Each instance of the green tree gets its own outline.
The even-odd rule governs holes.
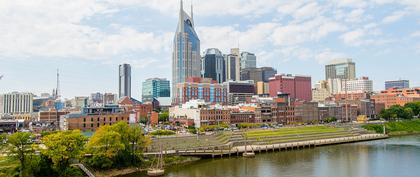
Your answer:
[[[403,106],[406,108],[411,108],[413,112],[413,113],[415,116],[419,116],[420,114],[420,102],[410,102],[412,103],[408,103]]]
[[[403,109],[402,118],[405,119],[412,119],[414,117],[414,113],[412,108],[408,107],[407,107]]]
[[[20,176],[29,176],[30,172],[29,174],[27,167],[26,169],[27,160],[27,156],[28,156],[34,153],[34,147],[31,145],[33,144],[31,138],[32,138],[32,134],[27,132],[17,132],[7,137],[7,149],[9,153],[8,157],[13,158],[15,158],[19,160]]]
[[[159,121],[164,122],[170,121],[169,120],[169,112],[165,111],[166,112],[161,112],[159,115]]]
[[[328,117],[324,119],[324,122],[329,123],[338,121],[337,120],[337,118],[335,117]]]
[[[101,168],[107,168],[112,167],[113,163],[117,157],[118,153],[126,148],[122,142],[122,139],[120,134],[112,129],[110,125],[106,125],[101,127],[96,131],[87,144],[87,152],[92,154],[92,158],[87,161],[91,166]]]
[[[57,168],[58,172],[65,172],[65,169],[69,167],[71,159],[79,159],[83,150],[86,139],[81,133],[81,132],[77,130],[71,131],[62,131],[47,135],[41,139],[46,148],[41,151],[42,154],[51,159],[53,163],[55,168]]]
[[[150,140],[144,136],[144,134],[141,128],[137,125],[130,127],[127,136],[128,142],[126,150],[128,151],[131,158],[131,164],[136,164],[140,162],[144,148],[150,144]]]
[[[7,134],[3,133],[1,134],[0,135],[0,153],[2,151],[4,147],[7,143],[6,142],[7,138]]]

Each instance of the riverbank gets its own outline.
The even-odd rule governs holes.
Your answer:
[[[385,129],[387,134],[391,136],[396,136],[409,135],[420,134],[420,120],[416,119],[418,120],[411,120],[395,122],[386,122],[385,125]],[[361,126],[364,128],[371,131],[375,131],[377,133],[383,133],[384,129],[383,124],[368,124]]]
[[[233,156],[229,158],[204,159],[189,165],[178,168],[171,168],[165,169],[165,176],[177,177],[198,176],[225,177],[252,176],[258,176],[271,177],[286,176],[303,177],[307,176],[318,177],[331,177],[339,175],[341,177],[353,177],[357,176],[364,177],[372,176],[389,177],[401,176],[408,177],[418,177],[418,170],[420,166],[417,159],[420,159],[420,136],[409,136],[391,137],[387,139],[327,146],[321,146],[314,148],[310,148],[295,150],[290,150],[272,153],[271,151],[258,154],[253,158],[245,158],[241,156]],[[146,173],[135,173],[121,177],[147,177]]]
[[[94,170],[93,174],[97,177],[115,177],[130,174],[137,173],[145,171],[149,168],[151,159],[148,160],[150,161],[145,161],[141,166],[137,167],[128,167],[115,169],[103,170]],[[175,156],[167,156],[163,159],[165,159],[165,166],[171,167],[174,166],[182,166],[187,165],[193,162],[200,160],[201,158],[197,157],[193,157]]]

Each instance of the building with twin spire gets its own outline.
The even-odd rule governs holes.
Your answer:
[[[189,15],[185,12],[183,8],[183,4],[182,0],[180,2],[179,20],[178,24],[174,38],[173,42],[172,65],[172,93],[175,93],[176,88],[177,84],[186,82],[187,78],[194,77],[201,77],[201,66],[200,45],[200,41],[196,32],[194,28],[193,11],[192,5],[191,8],[191,14]],[[176,97],[173,96],[173,102],[176,102]]]

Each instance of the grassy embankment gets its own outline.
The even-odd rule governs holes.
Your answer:
[[[348,130],[343,128],[339,128],[323,126],[307,126],[303,127],[283,128],[273,130],[257,130],[247,131],[244,135],[250,140],[256,141],[256,144],[274,144],[279,143],[292,142],[312,140],[344,137],[353,136],[354,134]]]
[[[416,134],[420,134],[420,120],[408,120],[410,121],[390,122],[385,123],[385,128],[387,133],[392,136],[395,135],[401,135]],[[362,127],[368,130],[374,131],[378,133],[383,133],[383,124],[366,124],[368,125],[363,125]]]

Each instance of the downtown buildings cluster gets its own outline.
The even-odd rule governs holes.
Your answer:
[[[349,122],[360,120],[375,119],[380,111],[393,105],[403,105],[409,102],[420,101],[420,88],[410,88],[408,80],[387,81],[385,90],[378,92],[373,91],[373,81],[364,76],[356,78],[356,64],[350,59],[338,59],[333,61],[325,66],[325,80],[318,81],[312,89],[312,78],[308,76],[295,74],[282,74],[272,67],[257,67],[257,56],[253,53],[236,48],[232,48],[228,54],[223,54],[218,48],[210,48],[202,51],[200,47],[200,40],[195,28],[192,8],[190,15],[185,12],[181,1],[179,13],[179,18],[173,42],[172,63],[172,81],[165,78],[149,78],[142,83],[141,101],[132,98],[131,81],[132,67],[127,63],[119,65],[118,81],[119,85],[119,94],[107,93],[94,93],[89,96],[78,96],[72,99],[64,100],[60,97],[59,88],[59,80],[52,94],[43,94],[36,96],[30,93],[7,93],[0,96],[0,108],[3,130],[14,129],[19,126],[43,129],[80,129],[86,131],[93,131],[100,126],[112,124],[119,121],[126,121],[130,123],[136,123],[142,120],[153,125],[158,123],[159,112],[169,111],[169,120],[174,123],[198,127],[223,123],[231,124],[244,123],[260,123],[293,124],[322,123],[325,119],[333,117],[342,122]]]

